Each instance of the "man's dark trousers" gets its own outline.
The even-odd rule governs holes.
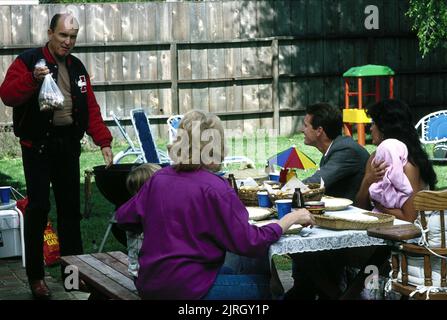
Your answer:
[[[25,254],[26,262],[26,271],[29,281],[36,280],[44,278],[43,252],[43,236],[50,208],[50,182],[52,186],[57,208],[57,229],[61,255],[75,255],[83,252],[80,228],[80,167],[79,163],[80,149],[80,141],[73,126],[55,127],[46,140],[32,141],[32,147],[22,145],[22,156],[26,182],[27,194],[29,201],[24,217]]]

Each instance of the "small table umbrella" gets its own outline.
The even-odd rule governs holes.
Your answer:
[[[308,169],[317,168],[316,163],[306,155],[294,146],[293,146],[271,157],[267,160],[269,165],[275,164],[285,169],[289,168]]]
[[[294,146],[293,146],[271,157],[267,161],[268,165],[271,166],[275,164],[283,168],[283,170],[281,170],[280,181],[283,182],[287,179],[283,176],[287,174],[287,169],[291,169],[295,168],[300,169],[308,169],[317,168],[316,163],[306,155]]]

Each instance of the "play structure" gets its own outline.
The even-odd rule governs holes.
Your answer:
[[[376,102],[381,99],[381,85],[380,81],[385,77],[388,78],[389,84],[389,98],[394,98],[394,71],[390,68],[386,66],[374,65],[365,65],[351,68],[343,74],[345,95],[345,104],[343,112],[344,134],[348,136],[352,136],[353,124],[355,124],[357,128],[358,143],[364,146],[365,144],[365,124],[372,122],[366,115],[364,107],[364,101],[366,97],[374,97]],[[364,92],[364,87],[367,80],[369,83],[371,78],[375,82],[373,83],[374,90],[369,92]],[[352,106],[350,97],[357,97],[357,105]],[[351,84],[357,82],[357,91],[354,91]]]

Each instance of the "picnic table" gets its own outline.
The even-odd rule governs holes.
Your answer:
[[[127,255],[119,251],[114,252],[100,253],[66,256],[61,257],[61,264],[64,266],[72,265],[78,267],[79,276],[86,284],[90,292],[89,300],[103,300],[107,299],[120,300],[140,300],[132,277],[128,271],[128,266]]]
[[[297,234],[283,235],[280,240],[270,246],[269,253],[269,258],[271,262],[272,270],[272,292],[274,296],[280,296],[282,288],[277,276],[273,260],[273,255],[283,255],[310,252],[317,252],[351,248],[355,248],[381,246],[387,245],[386,240],[369,236],[366,230],[333,230],[322,228],[316,225],[312,228],[304,228]],[[411,225],[409,222],[397,219],[394,219],[393,225],[398,226]],[[364,281],[360,278],[364,275],[362,270],[358,280],[354,282],[356,286],[362,286]],[[350,211],[354,209],[360,209],[350,205],[347,209],[338,211],[341,213]],[[358,288],[347,294],[345,298],[351,298],[350,294],[356,294],[352,292]]]

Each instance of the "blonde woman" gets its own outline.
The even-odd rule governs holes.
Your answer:
[[[170,156],[174,164],[156,172],[134,197],[117,210],[116,216],[118,224],[124,229],[142,225],[144,237],[139,259],[140,267],[136,283],[140,296],[144,299],[252,299],[267,298],[268,279],[258,276],[221,274],[220,270],[223,265],[226,251],[230,251],[240,255],[254,257],[264,257],[267,253],[269,246],[280,238],[283,232],[295,223],[306,225],[313,224],[313,218],[307,210],[303,209],[290,213],[276,223],[272,223],[259,228],[248,223],[248,212],[226,180],[213,173],[220,168],[225,153],[224,132],[220,119],[213,115],[194,110],[185,114],[179,125],[177,138],[169,148]]]

